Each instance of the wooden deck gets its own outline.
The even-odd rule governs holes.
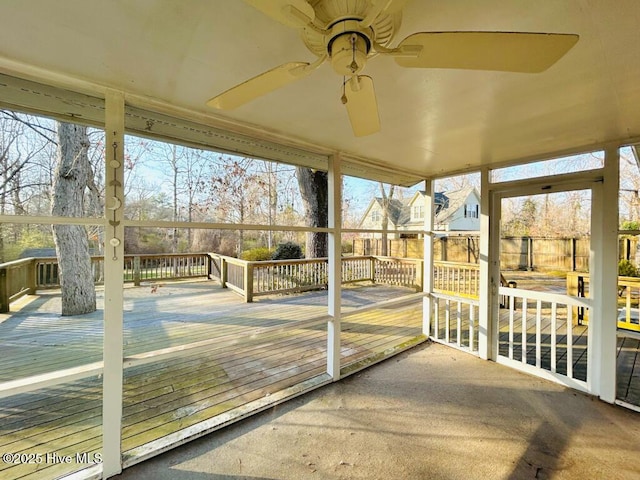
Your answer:
[[[617,398],[622,401],[628,404],[640,407],[640,335],[637,334],[631,335],[622,331],[618,338],[617,371]]]
[[[267,298],[247,305],[234,294],[210,282],[166,284],[153,294],[148,287],[125,289],[125,358],[140,358],[143,353],[204,341],[203,346],[189,354],[125,368],[124,388],[123,453],[125,460],[141,453],[149,444],[198,424],[259,402],[267,402],[283,390],[321,377],[326,370],[326,292]],[[96,375],[81,380],[0,399],[0,451],[24,455],[14,464],[0,462],[0,478],[52,478],[90,465],[94,454],[101,452],[102,381]],[[99,311],[87,316],[59,317],[59,295],[51,292],[24,299],[13,314],[0,315],[0,381],[4,382],[100,361],[102,356],[102,295],[99,291]],[[421,341],[422,302],[415,300],[391,307],[382,305],[345,317],[342,323],[342,371],[347,374],[373,361]],[[344,311],[411,293],[408,289],[379,286],[345,288],[343,299]],[[50,453],[73,456],[70,463],[58,463]]]

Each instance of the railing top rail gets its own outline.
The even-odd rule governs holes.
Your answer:
[[[152,258],[175,257],[180,257],[209,256],[210,254],[203,252],[197,252],[193,253],[189,252],[184,252],[182,253],[170,253],[148,254],[140,254],[136,253],[126,254],[123,256],[129,258],[135,257],[144,258]]]
[[[15,260],[9,262],[1,263],[0,265],[0,269],[14,268],[22,266],[31,263],[35,260],[36,260],[36,257],[29,257],[27,258]]]
[[[404,262],[409,263],[413,263],[423,261],[423,259],[418,258],[398,257],[386,256],[373,255],[369,256],[378,260],[383,260],[396,261],[400,263]]]
[[[536,300],[579,307],[592,308],[592,300],[584,297],[575,297],[556,293],[528,290],[516,288],[503,287],[499,287],[499,294],[509,297],[524,298],[528,300]]]
[[[295,264],[317,264],[326,263],[329,259],[322,257],[324,258],[302,259],[273,260],[261,261],[254,261],[248,262],[254,265],[263,267],[264,266],[292,265]]]
[[[446,261],[434,260],[433,264],[436,265],[448,266],[462,268],[475,268],[473,269],[479,268],[479,264],[475,263],[460,262]]]
[[[251,262],[244,260],[238,259],[234,257],[227,256],[214,253],[208,253],[209,256],[215,258],[219,258],[224,260],[228,263],[236,265],[245,266],[253,262]]]
[[[618,276],[618,282],[617,282],[619,286],[626,286],[635,287],[640,286],[640,277]],[[567,272],[567,276],[576,277],[582,277],[585,283],[590,283],[590,276],[588,272]]]
[[[51,257],[33,257],[30,259],[36,263],[49,262],[56,262],[58,261],[57,257],[53,256]],[[104,256],[102,255],[91,255],[91,260],[100,260],[104,258]]]
[[[447,293],[437,291],[433,291],[430,295],[434,298],[436,298],[458,302],[479,306],[479,299],[475,297],[469,296],[452,295]]]

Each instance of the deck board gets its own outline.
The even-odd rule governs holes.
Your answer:
[[[627,403],[639,406],[638,399],[640,399],[640,338],[623,337],[618,339],[617,376],[617,398]]]
[[[196,352],[125,368],[123,408],[123,453],[212,417],[322,374],[326,371],[326,291],[279,297],[264,297],[251,304],[244,304],[238,296],[207,281],[163,286],[155,295],[145,288],[125,289],[124,336],[125,357],[169,347],[210,340]],[[102,381],[97,375],[74,382],[0,399],[0,446],[3,450],[20,453],[99,451],[101,447]],[[54,291],[26,298],[15,312],[0,317],[0,381],[7,381],[101,360],[102,336],[102,311],[79,317],[60,317],[56,312],[60,302]],[[377,308],[345,317],[343,321],[341,360],[343,368],[384,353],[420,336],[422,324],[422,304],[417,298],[414,303],[393,308]],[[412,290],[384,286],[364,287],[355,286],[344,289],[343,306],[345,311],[380,300],[407,294]],[[48,478],[79,469],[82,465],[0,465],[0,478]],[[104,295],[98,292],[98,303],[101,310]]]
[[[147,289],[125,289],[124,342],[125,356],[207,340],[209,344],[193,353],[125,368],[123,408],[123,453],[195,424],[326,372],[326,291],[279,297],[262,297],[253,304],[245,304],[234,294],[205,281],[161,287],[155,295]],[[97,375],[85,379],[0,400],[0,449],[15,452],[55,452],[74,454],[79,451],[99,451],[101,447],[102,381]],[[40,297],[28,298],[16,313],[0,316],[0,381],[76,366],[101,359],[102,337],[102,312],[79,318],[64,318],[56,315],[57,295],[50,292]],[[416,340],[422,329],[422,302],[418,299],[413,303],[387,308],[383,306],[343,317],[341,325],[341,368],[348,373],[370,359]],[[629,403],[640,401],[640,341],[619,338],[618,359],[618,397],[624,392]],[[392,298],[410,291],[381,286],[361,288],[346,288],[343,299],[344,311],[376,301]],[[0,478],[48,478],[82,467],[77,465],[45,465],[43,470],[37,465],[0,465]],[[574,327],[574,369],[586,368],[587,325]],[[529,305],[527,321],[527,360],[535,364],[535,308]],[[550,324],[541,328],[541,363],[550,365]],[[566,371],[566,348],[559,347],[557,353],[558,371]],[[452,309],[450,319],[451,341],[456,343],[457,311]],[[468,342],[468,311],[462,313],[463,332],[461,342]],[[500,334],[502,350],[508,337],[503,327],[508,320],[502,310]],[[557,326],[557,340],[560,345],[566,340],[566,329],[561,321]],[[520,359],[521,335],[514,335],[514,358]],[[446,327],[442,308],[440,323],[442,336]],[[515,328],[521,328],[521,319],[514,319]]]

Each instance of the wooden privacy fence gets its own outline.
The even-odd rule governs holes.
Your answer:
[[[503,237],[501,241],[500,248],[501,252],[500,261],[502,270],[537,270],[588,271],[590,248],[590,237],[568,238],[513,237]],[[433,250],[434,260],[462,263],[479,263],[479,237],[475,235],[462,235],[460,236],[439,236],[434,239]],[[424,239],[415,238],[387,240],[387,250],[389,255],[395,257],[406,257],[423,258]],[[382,251],[382,239],[353,239],[353,252],[357,255],[380,255]],[[633,258],[636,243],[635,239],[620,239],[620,258]]]

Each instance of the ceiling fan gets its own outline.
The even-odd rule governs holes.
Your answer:
[[[399,66],[411,68],[441,68],[536,73],[546,70],[568,52],[578,40],[578,35],[550,33],[460,31],[442,32],[419,32],[408,36],[393,47],[389,47],[401,23],[402,9],[407,0],[244,0],[249,4],[280,23],[298,29],[305,44],[318,58],[313,62],[292,62],[281,65],[248,80],[210,99],[206,105],[223,110],[231,110],[279,88],[307,76],[328,60],[336,73],[344,78],[342,102],[346,107],[355,136],[366,136],[377,132],[381,129],[372,77],[360,74],[369,60],[378,55],[393,57]]]

